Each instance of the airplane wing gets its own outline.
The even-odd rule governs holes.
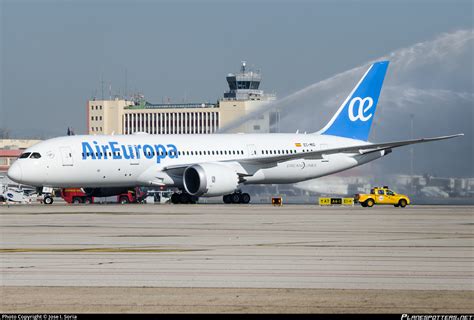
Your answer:
[[[388,142],[384,143],[368,144],[326,149],[314,151],[292,154],[279,155],[267,157],[256,157],[249,159],[239,160],[239,162],[252,163],[262,163],[280,162],[298,159],[322,159],[324,155],[327,155],[339,153],[364,154],[386,150],[408,145],[454,138],[465,134],[457,134],[455,135],[427,138]]]
[[[322,159],[324,155],[327,155],[339,153],[360,154],[360,155],[387,150],[403,146],[420,143],[449,139],[460,136],[465,134],[456,134],[454,135],[444,136],[429,138],[388,142],[384,143],[367,144],[326,149],[314,151],[296,153],[292,154],[274,155],[270,155],[263,157],[254,157],[243,159],[236,159],[224,161],[222,162],[238,162],[243,164],[260,165],[268,165],[273,164],[275,165],[279,163],[296,159]],[[195,163],[190,164],[174,165],[164,167],[163,171],[176,171],[180,172],[189,166]]]

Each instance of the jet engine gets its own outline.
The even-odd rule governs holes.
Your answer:
[[[194,196],[205,196],[209,197],[227,194],[234,192],[239,183],[239,178],[237,174],[233,169],[221,164],[213,163],[205,163],[189,166],[184,172],[183,179],[185,190],[190,194]]]

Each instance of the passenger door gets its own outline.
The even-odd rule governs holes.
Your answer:
[[[248,153],[249,157],[253,157],[257,156],[257,153],[255,145],[251,144],[252,145],[247,145]]]
[[[62,160],[62,165],[65,166],[73,166],[73,160],[72,151],[70,147],[60,147],[60,151]]]
[[[320,144],[320,149],[321,151],[327,149],[328,149],[328,145],[326,144]],[[329,161],[324,154],[323,154],[321,162],[329,162]]]

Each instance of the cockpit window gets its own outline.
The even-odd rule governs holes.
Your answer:
[[[39,153],[35,152],[31,154],[31,158],[36,159],[42,158],[41,157],[41,155]]]
[[[27,152],[22,154],[18,157],[21,159],[24,159],[29,157],[31,153],[29,152]]]

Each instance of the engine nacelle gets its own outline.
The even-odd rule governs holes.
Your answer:
[[[208,196],[206,197],[217,196],[227,194],[234,192],[239,183],[239,178],[237,174],[233,169],[221,164],[211,163],[204,163],[190,166],[184,172],[183,179],[185,190],[190,194],[194,196]]]

